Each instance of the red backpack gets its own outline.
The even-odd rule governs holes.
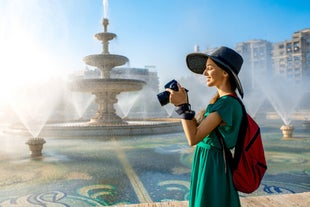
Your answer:
[[[223,152],[225,163],[225,170],[229,165],[232,175],[233,183],[237,191],[245,193],[251,193],[255,191],[259,186],[264,175],[267,169],[262,140],[259,126],[253,119],[246,111],[244,106],[241,100],[235,96],[231,96],[238,100],[242,107],[243,115],[238,138],[235,148],[234,157],[230,150],[226,146],[223,138],[217,128],[216,129],[217,137],[219,138],[223,148]]]

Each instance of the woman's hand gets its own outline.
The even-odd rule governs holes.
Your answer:
[[[178,87],[178,91],[175,91],[169,88],[165,89],[170,93],[169,100],[169,102],[175,105],[176,106],[182,105],[183,104],[187,104],[188,102],[187,94],[186,89],[182,87],[179,83],[177,83]]]

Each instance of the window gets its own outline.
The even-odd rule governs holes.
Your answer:
[[[295,42],[293,43],[294,51],[295,52],[299,52],[300,49],[299,42]]]
[[[286,47],[287,53],[291,53],[292,51],[292,43],[288,43]]]

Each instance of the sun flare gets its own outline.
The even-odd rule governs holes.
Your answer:
[[[9,100],[16,88],[23,87],[28,84],[41,83],[57,76],[64,76],[60,73],[65,69],[63,60],[59,59],[56,49],[58,45],[63,45],[66,40],[66,32],[64,20],[60,21],[63,17],[60,12],[57,1],[40,1],[36,0],[20,1],[12,0],[1,6],[5,7],[0,15],[0,70],[1,74],[0,79],[0,100]],[[50,41],[57,36],[58,42]],[[54,24],[57,20],[58,24]],[[60,48],[59,53],[62,53]]]
[[[46,1],[34,0],[20,1],[12,0],[6,2],[1,9],[0,18],[0,70],[1,74],[0,79],[0,115],[4,113],[8,109],[16,114],[19,119],[28,129],[34,136],[38,134],[43,125],[49,117],[50,113],[61,99],[64,87],[63,81],[66,75],[65,71],[68,66],[65,60],[71,58],[64,55],[64,49],[67,38],[65,20],[61,14],[61,10],[59,7],[59,1]]]

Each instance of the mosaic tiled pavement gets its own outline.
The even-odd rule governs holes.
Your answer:
[[[6,134],[0,134],[1,149],[0,154],[0,206],[51,206],[86,206],[98,206],[171,201],[183,201],[188,199],[191,159],[193,148],[188,147],[183,133],[125,138],[104,138],[64,139],[49,137],[44,139],[48,142],[44,145],[43,158],[36,160],[30,158],[28,147],[25,143],[28,137],[18,137]],[[262,130],[268,166],[268,170],[259,189],[252,194],[248,195],[241,194],[241,196],[270,195],[310,192],[310,131],[302,128],[295,130],[294,139],[288,140],[281,140],[282,135],[279,128],[263,127]]]

